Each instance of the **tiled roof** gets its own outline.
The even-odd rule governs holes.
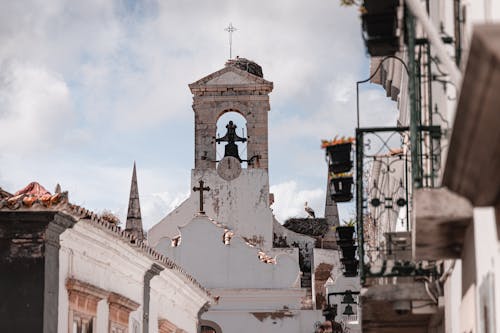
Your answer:
[[[132,234],[109,222],[101,218],[95,213],[80,206],[72,204],[68,201],[68,191],[52,195],[38,183],[34,182],[12,195],[4,197],[0,197],[0,211],[10,211],[15,210],[24,211],[28,210],[33,211],[58,211],[66,214],[71,217],[77,222],[81,220],[85,220],[105,231],[114,235],[129,245],[138,249],[147,256],[165,267],[179,272],[195,286],[200,289],[210,297],[212,297],[210,293],[195,279],[185,271],[171,259],[158,252],[143,241],[136,239]]]

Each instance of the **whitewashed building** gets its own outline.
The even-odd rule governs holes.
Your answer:
[[[318,244],[315,238],[287,229],[276,220],[271,210],[272,196],[269,192],[268,155],[268,114],[270,110],[269,95],[273,88],[273,83],[263,79],[261,66],[240,57],[227,62],[225,67],[189,85],[193,96],[195,135],[195,166],[191,173],[191,186],[193,190],[189,198],[149,230],[148,239],[151,245],[183,267],[213,294],[218,297],[218,303],[202,314],[202,332],[313,332],[318,323],[325,321],[320,310],[324,304],[324,284],[334,269],[330,265],[325,279],[314,287],[314,268]],[[325,223],[322,241],[333,243],[331,227],[338,222],[338,215]],[[316,288],[323,299],[320,305],[316,304],[316,292]],[[220,143],[224,143],[223,150],[216,150]],[[332,261],[333,255],[326,260]]]
[[[14,195],[0,190],[0,287],[1,303],[0,320],[3,332],[60,332],[83,333],[97,332],[124,333],[150,333],[197,332],[201,313],[216,300],[192,277],[167,257],[157,252],[129,231],[121,230],[114,222],[68,202],[68,192],[51,194],[37,183],[32,183]],[[132,192],[136,194],[135,168]],[[135,205],[130,205],[132,214],[138,206],[138,200]],[[131,204],[138,196],[132,196]],[[143,227],[135,220],[135,226]],[[127,226],[133,221],[129,219]]]

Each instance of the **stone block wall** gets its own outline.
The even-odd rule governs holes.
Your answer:
[[[247,133],[248,137],[247,146],[247,155],[249,159],[256,154],[261,157],[250,167],[268,169],[268,117],[267,113],[270,109],[269,96],[265,95],[260,95],[258,91],[248,92],[247,95],[239,96],[226,96],[222,95],[218,96],[207,96],[203,93],[199,93],[194,96],[193,109],[195,113],[195,169],[215,169],[216,147],[215,137],[217,129],[217,121],[224,113],[232,111],[240,113],[247,120]]]

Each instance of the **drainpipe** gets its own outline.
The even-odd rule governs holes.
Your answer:
[[[146,271],[144,275],[143,294],[143,333],[149,333],[149,322],[150,300],[150,283],[153,278],[161,273],[165,268],[155,263],[154,263],[149,270]]]
[[[435,27],[432,23],[425,9],[419,1],[420,0],[405,0],[406,5],[421,24],[423,29],[427,35],[429,40],[433,47],[439,60],[447,70],[451,81],[457,88],[459,87],[462,79],[462,75],[458,68],[451,58],[448,54],[439,34]]]

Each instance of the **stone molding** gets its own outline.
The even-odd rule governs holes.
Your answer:
[[[161,333],[178,333],[185,332],[184,330],[180,329],[174,324],[168,320],[166,319],[159,319],[158,322],[158,332]]]
[[[70,278],[66,280],[66,287],[68,291],[69,299],[70,310],[75,310],[91,316],[96,316],[97,310],[97,303],[101,300],[107,297],[110,293],[107,291],[97,287],[85,282],[75,279]]]
[[[129,319],[130,312],[137,310],[140,304],[122,295],[112,292],[108,295],[109,313],[109,321],[128,327]]]

